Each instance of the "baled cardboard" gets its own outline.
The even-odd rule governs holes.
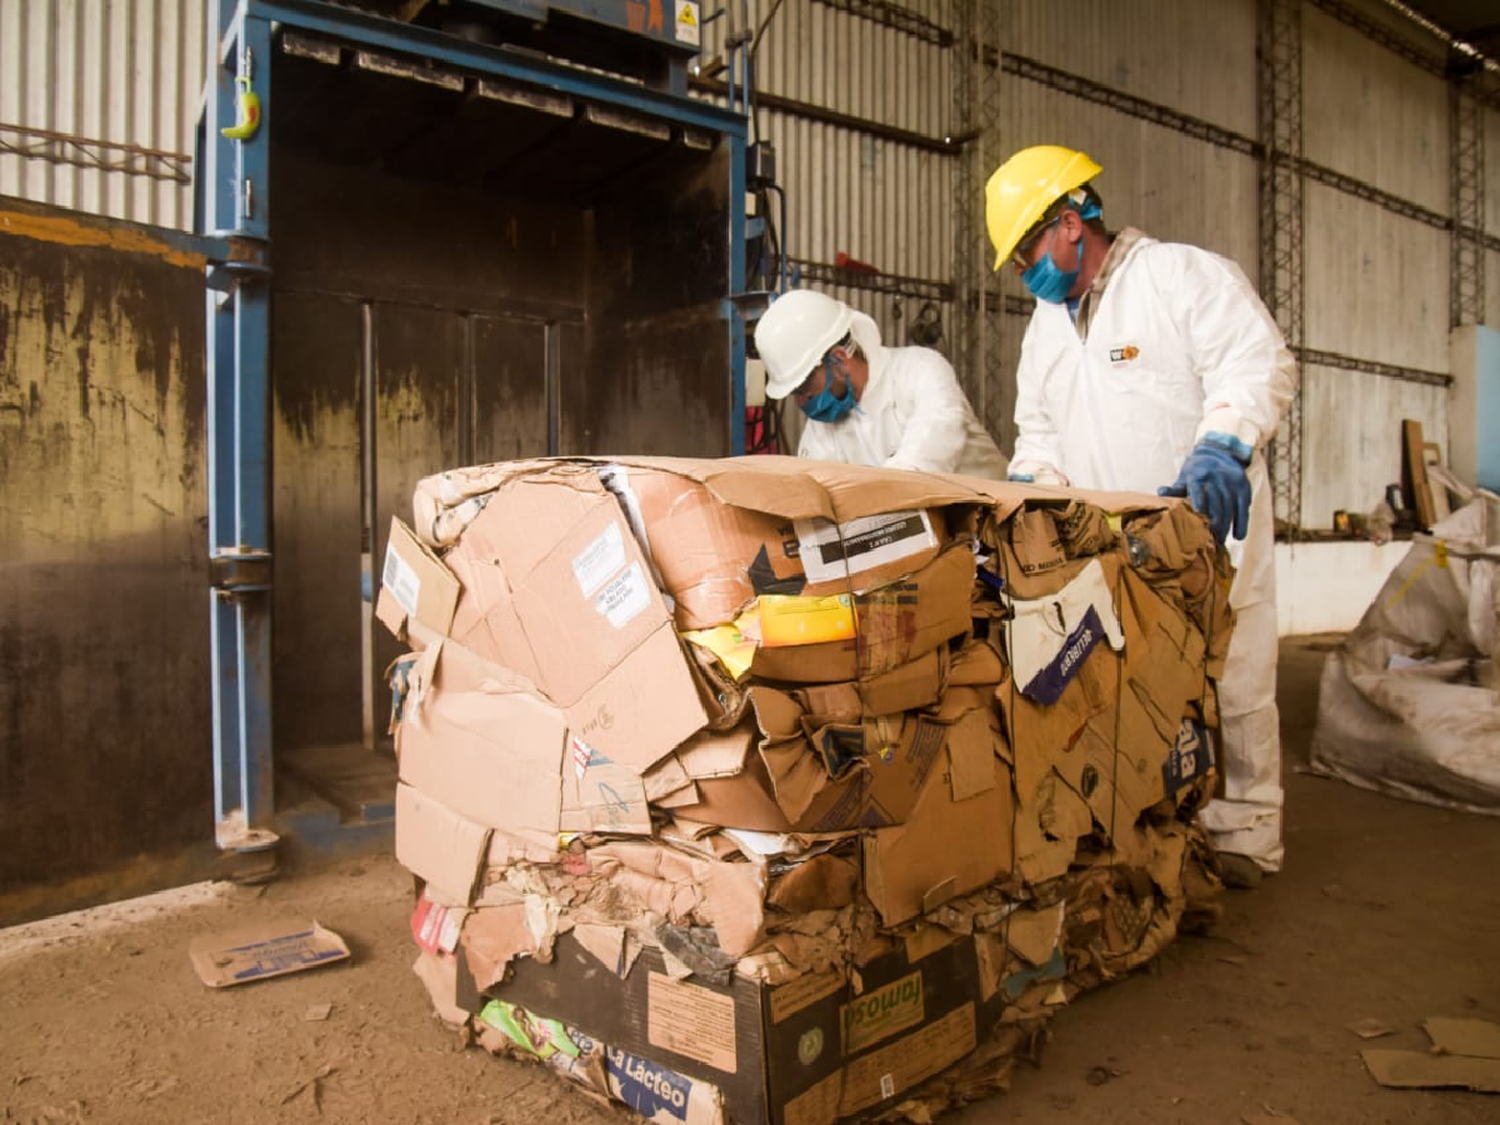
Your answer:
[[[423,983],[433,1004],[436,1014],[446,1023],[457,1026],[467,1023],[470,1014],[457,1003],[457,959],[453,954],[422,949],[413,964],[413,971]]]
[[[539,933],[534,914],[525,900],[478,908],[467,916],[460,938],[466,961],[476,981],[482,989],[488,988],[502,980],[509,965],[517,958],[536,955],[550,944],[552,935],[544,930]]]
[[[535,682],[539,680],[540,674],[535,657],[515,609],[514,596],[504,571],[494,562],[461,553],[450,552],[445,561],[462,587],[449,632],[453,638],[478,655]]]
[[[947,769],[933,773],[908,821],[897,827],[879,829],[863,838],[866,893],[886,926],[894,926],[939,907],[948,900],[986,885],[1010,871],[1015,860],[1012,847],[1014,808],[1009,771],[1000,760],[991,758],[996,784],[974,796],[955,801]]]
[[[936,648],[922,654],[913,660],[856,683],[864,715],[884,715],[925,708],[937,702],[943,691],[949,660],[946,649]]]
[[[540,475],[514,480],[491,496],[447,555],[452,564],[476,574],[497,566],[505,583],[490,582],[465,591],[479,617],[493,609],[513,618],[528,642],[540,690],[565,710],[572,731],[612,761],[642,773],[708,720],[666,607],[619,505],[592,470],[561,464]],[[480,605],[485,590],[508,591],[509,599]]]
[[[867,495],[859,498],[862,513],[838,522],[826,514],[829,506],[801,496],[807,482],[778,474],[750,474],[737,464],[641,459],[600,465],[601,477],[619,497],[674,606],[678,627],[686,632],[732,621],[756,596],[851,592],[888,582],[922,567],[946,541],[946,523],[939,510],[900,509],[896,504]]]
[[[568,727],[562,711],[536,695],[534,686],[506,669],[483,660],[451,639],[442,639],[426,647],[413,673],[414,686],[395,735],[400,779],[474,823],[511,832],[526,831],[554,834],[558,831],[563,763],[568,740]]]
[[[794,826],[775,799],[769,774],[757,749],[760,733],[753,721],[746,721],[732,731],[722,733],[702,732],[679,748],[676,755],[693,783],[694,800],[672,806],[675,814],[683,818],[728,828],[779,833],[791,832]]]
[[[825,716],[808,715],[793,696],[764,686],[752,690],[752,699],[763,736],[759,752],[769,775],[774,798],[796,832],[828,832],[903,823],[915,805],[930,773],[941,759],[947,727],[920,712],[869,717],[855,723],[829,722]]]
[[[580,812],[582,826],[576,830],[607,834],[649,835],[652,829],[645,784],[640,775],[612,761],[574,734],[570,738],[571,784],[565,787],[564,813]]]
[[[490,990],[495,997],[566,1022],[589,1037],[698,1081],[712,1083],[722,1092],[728,1119],[738,1122],[778,1122],[782,1125],[832,1125],[837,1118],[895,1107],[906,1092],[974,1050],[983,1032],[999,1018],[1006,992],[981,995],[981,960],[971,935],[925,950],[912,950],[904,943],[891,944],[859,967],[858,980],[835,973],[817,974],[776,988],[735,976],[722,984],[696,979],[672,981],[660,952],[647,949],[625,974],[599,973],[597,961],[569,935],[561,936],[553,964],[526,958],[515,963],[513,974]],[[483,1000],[460,964],[460,993],[467,1008],[478,1008]]]
[[[617,839],[587,850],[588,868],[610,879],[616,890],[611,908],[622,912],[614,921],[629,922],[639,917],[640,910],[649,910],[677,924],[695,923],[715,929],[720,948],[732,957],[743,956],[758,940],[763,924],[766,871],[764,862],[724,861],[689,852],[654,840]]]
[[[854,597],[858,633],[850,640],[791,647],[757,649],[751,671],[760,678],[802,684],[862,680],[921,658],[953,638],[969,633],[971,625],[970,606],[976,559],[967,544],[954,544],[923,568],[904,579]]]
[[[446,634],[451,624],[459,596],[458,582],[452,573],[428,546],[420,541],[412,530],[398,518],[393,517],[389,532],[386,555],[383,563],[381,588],[376,605],[376,615],[396,637],[404,637],[408,620],[417,620],[440,634]]]
[[[395,852],[398,862],[427,883],[437,898],[448,904],[464,906],[471,903],[489,851],[491,829],[467,819],[406,783],[397,784],[396,804]]]

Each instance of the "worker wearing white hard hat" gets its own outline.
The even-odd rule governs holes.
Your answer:
[[[1205,808],[1202,819],[1219,847],[1227,883],[1251,887],[1283,862],[1281,756],[1275,692],[1278,651],[1272,500],[1263,452],[1296,388],[1296,365],[1276,325],[1238,265],[1194,246],[1159,242],[1130,227],[1113,234],[1103,226],[1101,201],[1090,182],[1102,169],[1081,151],[1041,145],[1014,154],[993,173],[986,186],[986,218],[997,270],[1010,261],[1037,302],[1025,335],[1017,374],[1016,443],[1010,479],[1110,490],[1153,490],[1184,497],[1205,515],[1238,569],[1229,599],[1238,616],[1219,690],[1224,795]]]
[[[1008,463],[973,412],[946,358],[927,347],[884,347],[875,321],[839,300],[811,290],[793,290],[777,298],[755,326],[755,343],[767,372],[766,396],[778,400],[791,396],[807,417],[797,454],[814,459],[1004,479]]]

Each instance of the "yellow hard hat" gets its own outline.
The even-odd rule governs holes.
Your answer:
[[[1087,183],[1102,171],[1101,167],[1083,152],[1059,146],[1042,145],[1027,148],[1015,153],[994,172],[986,184],[986,222],[990,239],[996,251],[995,271],[1001,268],[1028,230],[1044,216],[1050,206],[1065,194]]]

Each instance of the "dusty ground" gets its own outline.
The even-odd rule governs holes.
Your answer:
[[[1467,1093],[1394,1091],[1379,1088],[1363,1069],[1350,1021],[1375,1017],[1397,1030],[1379,1045],[1426,1048],[1419,1022],[1430,1014],[1500,1019],[1499,822],[1390,800],[1293,771],[1306,760],[1322,654],[1315,645],[1286,645],[1282,667],[1288,791],[1288,867],[1257,891],[1232,894],[1213,933],[1179,941],[1148,971],[1084,997],[1058,1016],[1040,1068],[1021,1067],[1010,1092],[952,1115],[955,1125],[1007,1122],[1231,1123],[1292,1118],[1304,1125],[1393,1122],[1500,1122],[1500,1098]],[[215,884],[0,932],[0,1121],[287,1122],[291,1121],[619,1123],[625,1115],[598,1108],[542,1071],[466,1049],[430,1015],[424,989],[411,972],[410,879],[387,858],[307,874],[258,889]],[[280,912],[316,917],[349,940],[352,962],[226,991],[203,988],[189,965],[185,947],[193,934]],[[305,1019],[309,1006],[332,1004],[326,1021]]]

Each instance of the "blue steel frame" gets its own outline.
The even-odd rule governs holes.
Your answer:
[[[740,455],[745,447],[745,323],[738,309],[743,303],[748,72],[729,109],[523,54],[508,52],[315,0],[211,0],[209,26],[213,48],[198,136],[195,190],[198,233],[218,237],[237,251],[209,268],[207,311],[209,546],[214,583],[211,596],[216,841],[223,850],[248,851],[274,845],[271,673],[270,411],[269,224],[270,119],[274,111],[272,28],[291,27],[382,50],[423,58],[479,75],[504,78],[597,102],[604,102],[718,134],[730,145],[729,221],[726,227],[730,266],[729,289],[721,303],[731,354],[730,449]],[[236,77],[247,76],[260,100],[262,126],[251,138],[226,139],[219,130],[236,121]]]

